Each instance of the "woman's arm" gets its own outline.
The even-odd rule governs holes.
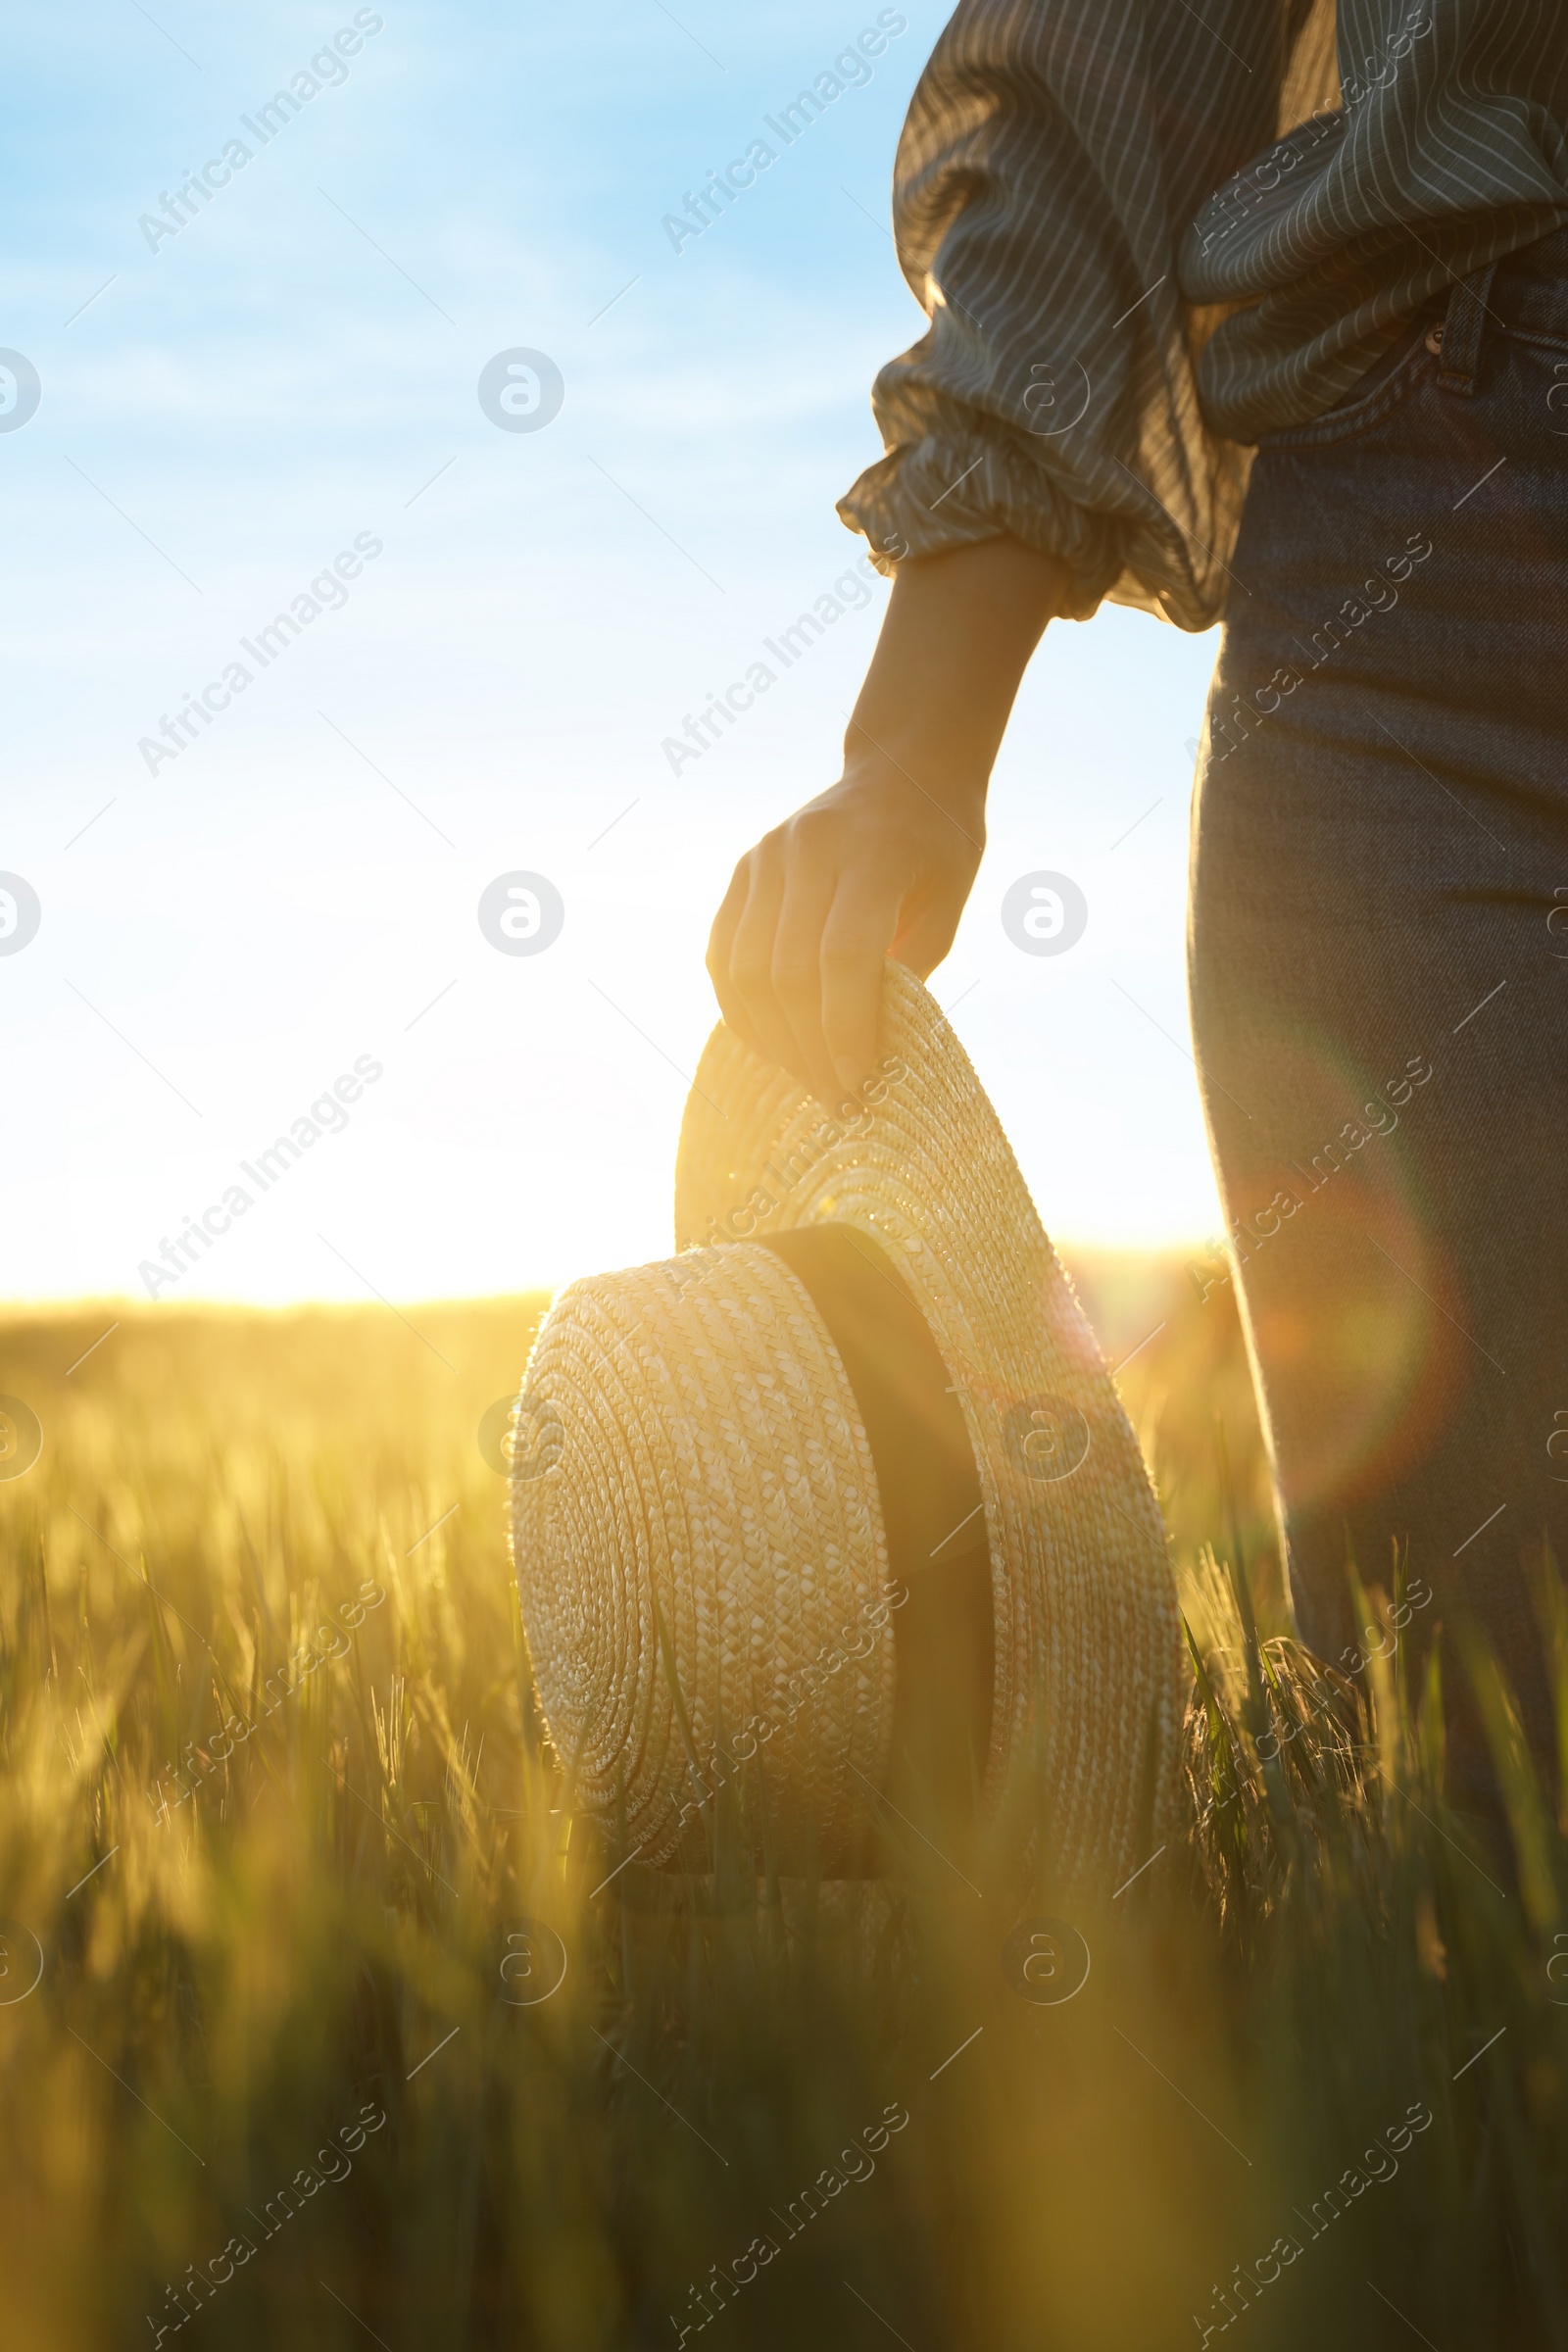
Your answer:
[[[893,221],[902,271],[930,319],[927,333],[878,372],[872,404],[887,453],[840,500],[839,512],[883,564],[1004,533],[1063,558],[1073,577],[1069,615],[1086,619],[1105,597],[1160,612],[1185,628],[1205,628],[1220,612],[1246,474],[1242,454],[1208,430],[1198,400],[1195,355],[1212,318],[1195,319],[1178,284],[1178,253],[1203,201],[1276,135],[1306,0],[959,0],[920,78],[898,148]]]
[[[1061,610],[1070,583],[1064,564],[1006,536],[997,536],[902,564],[872,661],[847,732],[843,778],[768,834],[740,861],[713,925],[707,961],[729,1026],[831,1104],[859,1083],[875,1060],[883,962],[889,952],[924,977],[947,954],[980,861],[990,771],[1023,672],[1049,618]]]
[[[710,969],[729,1024],[829,1102],[861,1079],[875,1056],[882,961],[889,951],[924,976],[948,950],[981,858],[987,779],[1024,667],[1050,616],[1087,617],[1107,593],[1201,628],[1219,612],[1244,479],[1236,455],[1206,430],[1197,401],[1189,318],[1176,282],[1176,249],[1200,203],[1277,128],[1285,67],[1312,8],[1305,0],[960,0],[921,77],[899,147],[894,207],[901,267],[931,320],[927,335],[880,372],[872,399],[887,450],[839,505],[884,564],[901,558],[885,625],[848,735],[843,779],[765,837],[738,866],[710,937]]]

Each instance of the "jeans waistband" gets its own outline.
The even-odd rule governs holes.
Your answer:
[[[1429,345],[1441,355],[1438,383],[1445,392],[1468,398],[1476,392],[1484,345],[1492,332],[1500,331],[1551,339],[1568,349],[1568,228],[1561,228],[1473,271],[1452,285],[1444,303],[1441,337]]]
[[[1524,330],[1568,336],[1568,225],[1502,258],[1487,299],[1490,310],[1507,325]]]

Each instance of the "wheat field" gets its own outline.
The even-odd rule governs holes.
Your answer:
[[[1085,1259],[1076,1271],[1109,1354],[1160,1324],[1121,1379],[1168,1513],[1194,1662],[1185,1832],[1092,1913],[1035,1886],[1020,1939],[1000,1847],[960,1878],[910,1839],[860,1888],[740,1879],[715,1817],[709,1873],[658,1880],[590,1829],[541,1743],[503,1538],[504,1485],[484,1417],[515,1385],[543,1300],[273,1314],[87,1306],[0,1322],[0,1394],[37,1416],[42,1452],[0,1486],[0,2235],[6,2341],[38,2352],[174,2342],[249,2348],[653,2352],[709,2335],[713,2346],[1144,2352],[1184,2345],[1504,2348],[1568,2345],[1568,1854],[1561,1777],[1541,1788],[1519,1754],[1506,1694],[1478,1663],[1509,1795],[1511,1850],[1481,1852],[1442,1800],[1442,1680],[1406,1669],[1400,1590],[1368,1589],[1363,1622],[1387,1632],[1359,1677],[1329,1673],[1295,1642],[1281,1590],[1234,1310],[1173,1261]],[[1568,1747],[1568,1618],[1545,1567],[1541,1595]]]

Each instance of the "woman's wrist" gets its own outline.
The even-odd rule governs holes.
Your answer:
[[[842,783],[852,791],[884,798],[894,807],[905,801],[923,802],[949,814],[978,846],[983,843],[991,764],[972,752],[943,754],[927,734],[906,727],[894,743],[873,742],[853,719],[846,738]]]
[[[924,977],[948,953],[983,853],[986,786],[1020,678],[1049,617],[1063,607],[1065,567],[1010,539],[1000,538],[905,563],[900,571],[871,663],[847,733],[842,779],[764,836],[737,868],[710,934],[709,964],[727,1023],[754,1048],[793,1071],[827,1105],[858,1085],[875,1061],[888,954]]]
[[[900,568],[874,655],[845,737],[845,779],[901,773],[937,800],[982,809],[988,780],[1024,669],[1049,619],[1062,609],[1069,582],[1065,565],[1003,534],[993,539],[907,561]]]

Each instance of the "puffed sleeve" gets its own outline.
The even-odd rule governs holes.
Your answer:
[[[1292,57],[1310,0],[963,0],[938,42],[915,92],[898,150],[893,209],[900,265],[932,322],[922,339],[878,373],[872,403],[887,452],[839,502],[841,518],[866,536],[878,564],[1005,533],[1064,560],[1073,577],[1072,617],[1088,617],[1103,598],[1158,612],[1188,630],[1208,626],[1222,608],[1249,453],[1209,431],[1200,411],[1194,368],[1203,341],[1223,315],[1183,302],[1176,254],[1200,205],[1276,134]]]

